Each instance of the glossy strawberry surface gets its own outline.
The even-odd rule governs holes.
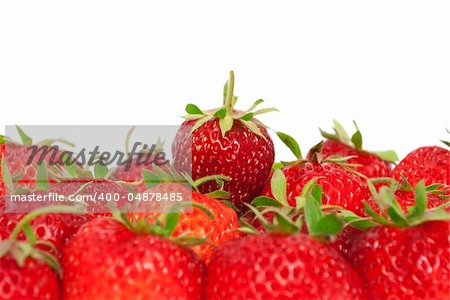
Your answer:
[[[243,202],[248,202],[258,195],[268,178],[274,159],[274,147],[271,139],[263,126],[258,126],[265,138],[257,135],[239,122],[235,121],[231,130],[226,133],[225,137],[222,136],[218,120],[214,119],[207,122],[191,133],[192,126],[181,126],[172,146],[175,168],[179,170],[192,170],[192,176],[195,180],[210,175],[225,175],[231,177],[231,181],[225,183],[224,190],[231,193],[231,201],[238,207],[242,207]],[[206,193],[217,189],[217,184],[209,182],[200,186],[200,191]],[[186,121],[182,125],[193,125],[195,121]],[[191,155],[187,153],[188,149],[192,150]]]
[[[305,185],[313,179],[316,179],[318,184],[322,186],[324,195],[323,202],[324,205],[337,205],[352,211],[357,214],[364,215],[363,208],[363,203],[369,199],[370,194],[363,178],[342,167],[338,164],[325,162],[320,163],[304,161],[297,164],[284,167],[282,170],[286,178],[286,189],[288,202],[291,206],[295,206],[295,197],[300,195]],[[270,183],[267,183],[262,192],[263,194],[273,198]]]
[[[37,165],[40,160],[41,155],[38,154],[31,158],[31,152],[33,145],[24,145],[12,143],[5,143],[0,149],[0,153],[3,153],[3,158],[5,161],[11,174],[20,178],[16,183],[16,187],[21,186],[33,189],[36,187],[37,169]],[[57,163],[62,152],[60,151],[55,151],[55,155],[53,159],[51,154],[45,155],[43,161],[47,164],[51,161]],[[51,182],[55,182],[56,181],[49,176],[48,181]],[[59,168],[58,164],[54,165]]]
[[[411,185],[415,186],[420,181],[424,181],[426,185],[429,185],[439,183],[443,184],[447,190],[450,190],[450,151],[441,147],[433,146],[428,146],[426,147],[422,147],[415,150],[408,154],[397,166],[393,171],[393,176],[397,181],[402,182],[402,175],[406,178]]]
[[[43,245],[38,247],[46,250],[50,250],[54,255],[59,256],[65,244],[79,228],[79,227],[90,219],[85,214],[59,213],[51,213],[38,216],[31,221],[30,224],[38,240],[49,242],[55,246],[57,251],[54,251],[48,247]],[[9,209],[5,206],[5,196],[0,197],[0,198],[0,241],[8,238],[14,228],[27,213],[34,211],[29,207],[25,208],[26,203],[20,203],[23,212],[4,212]],[[18,240],[25,240],[25,236],[22,231],[18,236]],[[43,195],[46,193],[42,191],[34,191],[33,194],[38,195]]]
[[[348,253],[349,260],[360,273],[365,283],[366,291],[370,299],[449,299],[450,295],[450,266],[449,221],[435,221],[404,229],[394,227],[380,226],[368,230],[357,237]]]
[[[207,215],[204,211],[196,207],[187,207],[187,210],[180,212],[178,224],[172,235],[174,237],[178,237],[184,234],[196,238],[205,239],[205,243],[189,247],[205,262],[208,263],[214,249],[225,241],[238,238],[243,235],[238,230],[241,226],[237,215],[235,211],[220,200],[213,199],[207,196],[192,190],[185,185],[173,183],[159,184],[158,186],[164,186],[157,191],[181,193],[184,195],[190,194],[190,198],[183,201],[191,201],[194,203],[202,205],[212,216]],[[148,212],[134,213],[129,214],[132,220],[139,220],[146,217],[150,222],[156,217],[162,215],[149,210]],[[155,192],[154,188],[147,190],[147,192]],[[144,211],[141,206],[139,211]]]
[[[207,293],[208,299],[364,299],[361,281],[356,271],[333,249],[329,246],[316,241],[303,234],[285,235],[262,234],[254,236],[250,236],[223,244],[214,254],[208,267],[208,277]]]
[[[202,194],[192,191],[192,201],[202,205],[214,215],[214,219],[212,219],[199,209],[194,207],[190,213],[185,213],[181,214],[178,226],[174,232],[174,236],[178,236],[187,231],[191,237],[192,236],[206,239],[206,243],[198,245],[193,247],[194,252],[198,254],[205,262],[209,262],[211,256],[214,249],[226,241],[241,237],[242,235],[237,229],[241,227],[237,214],[233,209],[219,200],[212,199]]]
[[[137,234],[131,231],[122,224],[110,218],[96,218],[82,227],[64,249],[62,264],[64,273],[63,286],[63,299],[126,299],[131,297],[137,299],[201,299],[206,278],[204,265],[196,255],[186,248],[175,244],[165,239],[147,234]]]
[[[42,262],[27,258],[21,268],[16,261],[8,254],[0,258],[0,299],[5,300],[35,299],[38,300],[53,300],[60,299],[60,289],[58,276],[49,266]]]

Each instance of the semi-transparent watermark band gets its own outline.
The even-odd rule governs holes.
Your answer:
[[[172,163],[171,145],[180,127],[176,125],[108,126],[104,125],[80,126],[29,125],[27,126],[5,126],[6,135],[2,142],[2,176],[5,187],[4,210],[11,213],[25,213],[44,206],[65,205],[82,205],[88,213],[109,213],[113,210],[125,212],[156,212],[187,211],[191,208],[192,186],[191,169],[185,167],[181,170],[176,170]],[[183,160],[191,161],[191,143],[186,143]]]

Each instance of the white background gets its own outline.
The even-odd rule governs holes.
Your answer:
[[[236,94],[241,98],[237,108],[246,108],[259,98],[266,99],[266,106],[277,106],[281,111],[263,116],[261,120],[273,128],[289,133],[298,139],[304,152],[320,139],[317,127],[329,128],[334,117],[350,128],[352,119],[357,120],[364,135],[366,148],[376,150],[395,148],[401,156],[421,145],[438,144],[440,139],[449,137],[445,131],[450,119],[449,5],[448,1],[327,1],[287,2],[197,2],[65,1],[27,2],[15,0],[0,3],[0,126],[7,124],[178,124],[186,103],[193,102],[204,108],[214,108],[222,102],[222,88],[231,68],[236,72]],[[277,158],[286,160],[293,157],[277,142]]]

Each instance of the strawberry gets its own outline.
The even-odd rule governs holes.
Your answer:
[[[114,180],[126,182],[132,184],[135,192],[140,193],[144,192],[147,188],[144,182],[142,182],[142,171],[147,170],[152,172],[152,166],[145,165],[141,165],[137,164],[136,159],[134,159],[131,164],[128,170],[125,170],[125,165],[120,165],[115,171],[113,175]]]
[[[52,185],[48,190],[48,192],[68,197],[72,195],[78,195],[81,197],[96,197],[95,201],[86,201],[88,205],[86,208],[88,214],[88,218],[99,216],[110,216],[107,197],[112,197],[111,199],[117,198],[117,203],[119,207],[122,207],[128,199],[129,189],[125,186],[109,179],[99,178],[73,178],[71,179],[66,179]]]
[[[203,111],[193,104],[188,104],[186,108],[187,113],[186,120],[179,129],[172,145],[172,151],[175,169],[183,172],[192,171],[192,176],[195,180],[199,178],[215,174],[221,174],[233,179],[225,184],[225,189],[232,194],[230,200],[239,208],[246,202],[257,196],[267,179],[274,160],[274,146],[265,126],[253,117],[276,109],[270,108],[253,111],[264,100],[258,100],[246,112],[233,109],[237,99],[233,94],[234,84],[234,74],[231,70],[229,79],[224,90],[224,106],[208,111]],[[215,187],[213,183],[206,183],[199,188],[202,193],[211,192]]]
[[[118,181],[122,181],[130,184],[133,188],[136,193],[140,193],[144,192],[147,188],[142,176],[142,171],[149,171],[153,172],[154,168],[153,159],[158,152],[163,150],[164,146],[162,141],[158,140],[155,146],[154,152],[150,153],[142,151],[134,157],[128,157],[131,161],[129,165],[125,164],[120,165],[112,172],[112,176],[114,180]],[[134,130],[134,126],[127,135],[126,144],[128,146],[131,134]],[[168,171],[167,166],[163,165],[160,168],[164,171]],[[126,147],[126,152],[128,152],[128,147]]]
[[[295,221],[283,214],[281,210],[271,209],[277,215],[270,221],[265,219],[256,211],[261,223],[266,227],[266,233],[249,236],[222,244],[214,253],[208,266],[208,274],[207,297],[213,299],[364,299],[361,280],[356,271],[327,243],[323,240],[326,235],[336,234],[343,226],[333,213],[322,215],[319,204],[321,200],[314,197],[312,193],[306,197],[305,206],[305,216],[310,235],[299,233],[302,227],[301,222]],[[251,227],[243,229],[247,232],[255,232]],[[256,208],[250,207],[254,212]]]
[[[198,192],[198,185],[209,179],[221,180],[230,179],[219,176],[211,176],[197,180],[196,182],[191,181],[191,185],[189,186],[179,183],[165,183],[161,176],[176,181],[170,173],[160,170],[158,170],[159,175],[150,171],[144,171],[144,178],[159,178],[160,184],[150,187],[145,193],[159,192],[164,193],[181,193],[190,196],[190,204],[192,204],[192,212],[180,212],[177,228],[173,232],[172,237],[176,238],[182,236],[184,232],[189,232],[189,235],[196,238],[205,239],[206,243],[204,243],[190,247],[205,263],[208,263],[212,252],[219,245],[228,240],[236,239],[243,234],[238,231],[240,224],[237,214],[233,208],[229,206],[227,200],[217,200],[220,198],[226,198],[230,195],[221,189],[205,195]],[[145,218],[150,220],[154,217],[158,217],[162,214],[152,213],[150,208],[145,210],[141,207],[140,211],[149,211],[145,213],[130,213],[130,219],[138,220]]]
[[[393,189],[386,187],[380,187],[380,198],[385,208],[379,216],[370,207],[366,206],[368,214],[381,225],[369,229],[357,236],[354,240],[348,252],[348,259],[360,273],[365,283],[366,290],[370,299],[448,299],[450,295],[450,250],[449,237],[450,215],[445,210],[446,205],[426,210],[426,191],[423,181],[416,186],[415,193],[415,206],[410,208],[408,213],[403,212],[395,198]]]
[[[59,252],[51,252],[57,255],[61,252],[64,245],[79,228],[84,223],[88,221],[86,215],[79,213],[50,213],[55,210],[58,211],[64,210],[64,207],[40,207],[28,214],[24,213],[0,213],[0,240],[4,240],[7,239],[13,230],[22,219],[26,216],[31,217],[30,225],[39,240],[51,243]],[[21,232],[17,237],[18,240],[25,240],[25,235]],[[34,191],[33,194],[38,195],[43,195],[46,193],[42,191]],[[4,209],[4,197],[0,197],[1,205]],[[43,246],[39,248],[48,249],[48,247]],[[69,210],[76,210],[76,208],[72,208]],[[42,213],[44,210],[45,214]]]
[[[0,299],[60,299],[60,294],[59,277],[61,274],[61,269],[58,262],[54,256],[46,251],[40,250],[38,246],[46,242],[37,240],[28,223],[31,219],[45,212],[46,211],[39,211],[25,216],[16,226],[12,231],[8,238],[0,242]],[[28,241],[18,241],[17,239],[22,231],[26,236]]]
[[[373,179],[368,181],[369,187],[371,191],[372,195],[368,201],[363,205],[369,206],[369,210],[375,212],[380,213],[382,210],[384,215],[388,214],[384,203],[389,203],[395,200],[396,205],[406,213],[414,209],[416,199],[416,195],[411,186],[400,185],[393,179],[388,180],[383,178],[379,179]],[[362,230],[368,227],[362,227],[358,229],[348,225],[337,237],[336,241],[333,243],[334,247],[346,257],[357,236],[361,234]],[[426,198],[425,198],[427,209],[438,207],[448,202],[447,196],[441,191],[437,190],[440,185],[433,185],[425,188],[426,192]],[[389,189],[393,191],[393,198],[383,199],[380,198],[379,191],[384,184],[389,182]],[[360,220],[346,212],[351,221]],[[369,227],[373,226],[373,223],[369,223]],[[377,190],[376,185],[379,189]]]
[[[1,196],[5,195],[6,191],[6,188],[4,182],[2,178],[0,178],[0,196]],[[0,168],[0,173],[1,171],[1,166]]]
[[[342,299],[363,299],[361,284],[359,277],[350,265],[333,249],[302,234],[294,235],[261,234],[256,236],[250,236],[223,244],[214,254],[208,267],[208,278],[207,295],[210,299],[329,299],[333,298]]]
[[[49,266],[43,262],[32,258],[27,258],[20,266],[17,262],[11,255],[6,255],[0,258],[0,299],[6,300],[11,299],[59,299],[59,286],[58,277],[54,271]]]
[[[336,156],[348,157],[347,162],[353,165],[354,170],[369,178],[390,177],[391,173],[390,165],[398,159],[397,154],[393,151],[388,151],[370,152],[363,149],[363,140],[362,135],[355,121],[356,132],[350,138],[348,134],[340,123],[334,120],[334,133],[328,133],[320,129],[322,136],[327,139],[323,142],[323,147],[321,152],[324,158]]]
[[[32,189],[39,188],[39,182],[37,182],[39,165],[38,165],[42,152],[40,152],[34,156],[30,164],[28,164],[33,148],[40,149],[47,146],[51,149],[51,144],[55,142],[60,142],[71,146],[75,146],[71,143],[61,139],[50,139],[34,144],[32,140],[21,128],[17,126],[17,129],[22,140],[22,144],[16,142],[2,136],[0,136],[0,159],[2,163],[1,173],[3,178],[6,167],[8,173],[12,174],[15,179],[14,184],[15,184],[14,188],[9,184],[6,186],[11,190],[18,187],[24,187]],[[54,162],[58,162],[63,151],[59,150],[54,152],[56,154],[52,157],[53,150],[49,150],[49,154],[44,156],[43,162],[48,165],[50,161]],[[49,178],[47,182],[55,182],[54,178]],[[55,167],[62,169],[62,167],[56,163]]]
[[[436,146],[430,146],[426,147],[421,147],[411,152],[402,160],[400,162],[393,171],[393,178],[400,182],[407,180],[409,184],[415,186],[418,182],[423,180],[427,186],[428,185],[438,183],[443,184],[445,190],[450,190],[450,151],[446,149]]]
[[[267,183],[262,191],[262,195],[278,199],[282,198],[285,190],[287,195],[281,200],[292,206],[296,207],[296,197],[300,195],[305,185],[313,179],[317,178],[317,183],[323,186],[325,197],[324,204],[329,205],[337,205],[354,212],[359,215],[363,215],[363,203],[368,200],[370,194],[367,188],[364,178],[354,173],[339,160],[322,160],[320,151],[322,142],[311,149],[306,160],[301,159],[295,162],[288,163],[282,168],[282,172],[276,172],[277,177]]]
[[[415,196],[414,189],[406,180],[400,185],[395,179],[388,179],[381,178],[379,179],[375,179],[368,181],[370,190],[371,188],[372,195],[368,202],[372,209],[377,212],[380,212],[380,208],[379,205],[380,201],[379,196],[377,192],[377,186],[379,188],[381,184],[386,185],[385,183],[389,183],[390,188],[394,190],[394,196],[400,208],[406,213],[414,206],[415,202]],[[427,193],[426,202],[427,208],[432,208],[437,207],[447,202],[449,196],[448,191],[442,190],[442,184],[432,184],[425,188]]]
[[[398,191],[395,191],[395,197],[397,200],[402,209],[406,212],[407,212],[408,208],[414,205],[414,193],[411,191],[396,190]],[[433,191],[432,191],[428,193],[427,194],[427,208],[432,208],[437,207],[447,202],[448,202],[447,196],[443,195],[441,195],[438,193],[433,193]]]
[[[211,198],[199,193],[192,191],[192,201],[201,205],[211,212],[214,218],[208,217],[205,212],[195,207],[191,213],[185,213],[180,215],[179,227],[174,232],[173,237],[179,236],[184,232],[190,232],[191,236],[205,239],[207,243],[193,246],[193,250],[206,263],[208,263],[214,249],[226,241],[236,239],[240,237],[241,233],[237,230],[240,226],[239,220],[237,214],[233,209],[222,202]]]
[[[176,226],[176,214],[167,214],[168,218],[165,228],[154,224],[147,226],[134,226],[131,222],[118,218],[117,219],[101,217],[84,224],[64,249],[62,264],[64,273],[63,284],[63,299],[123,299],[131,297],[138,299],[201,299],[206,278],[205,267],[198,257],[188,249],[167,239]]]

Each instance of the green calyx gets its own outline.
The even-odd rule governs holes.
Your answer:
[[[19,190],[24,189],[20,187],[16,189],[16,183],[20,181],[23,176],[23,173],[19,172],[16,174],[12,175],[7,164],[5,159],[1,160],[2,177],[6,187],[12,192],[14,193]],[[49,184],[47,173],[47,167],[45,163],[37,164],[36,188],[36,190],[40,190],[47,191]]]
[[[281,170],[275,170],[271,182],[273,198],[265,196],[256,197],[248,207],[250,216],[253,216],[253,220],[257,219],[267,232],[292,234],[301,232],[304,222],[308,229],[309,235],[321,240],[332,240],[336,235],[340,233],[347,221],[356,216],[352,216],[348,213],[344,215],[332,210],[327,210],[322,201],[323,197],[322,186],[318,185],[316,178],[307,183],[302,190],[301,194],[295,197],[296,202],[295,207],[291,207],[287,201],[286,188],[286,180],[285,176]],[[241,231],[251,234],[259,233],[248,221],[248,216],[244,215],[241,219],[242,228]],[[269,214],[274,216],[271,221],[265,217]]]
[[[230,76],[224,87],[223,98],[223,106],[217,108],[209,111],[204,111],[194,104],[187,104],[186,109],[187,115],[183,116],[184,119],[189,120],[196,120],[196,121],[192,129],[194,131],[210,120],[214,119],[218,119],[222,137],[225,137],[226,133],[231,130],[235,121],[238,121],[251,131],[265,140],[266,138],[262,133],[259,126],[265,126],[253,117],[255,116],[274,111],[279,111],[275,108],[267,108],[255,110],[257,106],[261,104],[264,100],[260,99],[255,102],[248,110],[242,111],[235,110],[234,107],[238,99],[238,97],[234,95],[234,72],[230,70]]]
[[[51,249],[56,250],[55,246],[51,242],[37,240],[35,233],[30,224],[32,220],[42,215],[54,213],[83,213],[85,209],[81,206],[51,206],[38,209],[28,214],[21,219],[14,228],[7,239],[0,242],[0,258],[6,255],[11,255],[19,266],[23,267],[27,258],[30,258],[42,261],[55,270],[60,277],[62,276],[62,270],[57,258],[47,251],[36,248],[39,245],[43,245]],[[17,239],[21,231],[26,236],[26,241],[18,241]]]
[[[378,192],[373,184],[377,182],[369,180],[368,183],[373,198],[376,202],[378,209],[380,213],[375,212],[371,206],[367,203],[364,204],[365,211],[374,221],[382,225],[404,228],[418,225],[429,221],[446,220],[450,220],[450,214],[446,209],[450,206],[450,202],[447,202],[437,207],[429,209],[427,207],[428,198],[426,194],[435,192],[437,184],[426,187],[423,182],[419,182],[415,187],[414,192],[414,205],[407,207],[407,212],[404,211],[395,197],[395,192],[397,188],[397,184],[393,184],[390,186],[381,186]]]
[[[365,178],[366,176],[360,173],[355,170],[356,167],[361,166],[358,164],[350,163],[347,161],[355,156],[343,156],[335,155],[324,158],[322,152],[323,145],[323,141],[321,141],[311,148],[308,153],[305,159],[302,158],[300,154],[297,160],[285,162],[285,161],[275,163],[272,167],[272,170],[281,169],[285,167],[285,166],[303,164],[301,163],[309,162],[321,164],[324,163],[332,163],[337,164],[349,171],[361,177]],[[299,148],[298,145],[292,137],[289,137],[291,140],[290,144],[293,145],[292,141],[295,142],[295,146],[292,148]]]
[[[329,133],[319,128],[321,135],[325,138],[331,140],[336,140],[350,147],[354,148],[358,150],[376,154],[378,156],[385,161],[390,162],[394,162],[399,160],[398,156],[395,151],[391,150],[370,152],[363,149],[363,138],[358,126],[356,122],[353,121],[356,131],[350,136],[342,125],[337,121],[333,119],[333,133]]]
[[[59,143],[67,145],[71,147],[75,147],[75,144],[67,140],[59,138],[54,138],[56,139],[45,139],[40,141],[35,145],[45,146],[43,145],[50,146],[56,143]],[[29,146],[33,145],[33,139],[27,134],[25,132],[20,126],[16,125],[15,126],[16,128],[20,138],[22,146],[23,145]],[[0,135],[0,144],[8,142],[16,144],[21,144],[6,136]]]
[[[166,171],[155,165],[152,170],[142,170],[142,176],[143,180],[147,187],[150,188],[162,183],[179,183],[187,186],[193,189],[197,192],[199,192],[199,186],[205,183],[210,181],[214,181],[218,186],[217,190],[211,192],[205,195],[214,199],[220,199],[224,200],[230,198],[230,193],[224,190],[224,181],[229,181],[232,179],[230,177],[222,175],[212,175],[206,176],[196,180],[193,180],[189,174],[185,173],[181,173],[177,172],[173,166],[167,165]]]
[[[138,234],[149,234],[167,239],[178,244],[185,246],[193,246],[206,243],[206,239],[192,236],[189,236],[189,232],[184,232],[181,234],[173,237],[173,234],[178,225],[181,213],[182,213],[189,208],[196,208],[202,211],[206,215],[214,221],[215,217],[206,207],[198,203],[186,201],[174,204],[168,213],[155,215],[149,218],[143,217],[133,221],[129,216],[134,214],[126,214],[126,207],[121,211],[114,206],[110,204],[110,210],[114,219],[122,224],[130,230]],[[136,214],[138,217],[139,213]]]
[[[446,145],[446,146],[450,148],[450,141],[445,140],[441,140],[442,143]],[[446,131],[449,135],[450,133],[450,132],[447,128]]]

